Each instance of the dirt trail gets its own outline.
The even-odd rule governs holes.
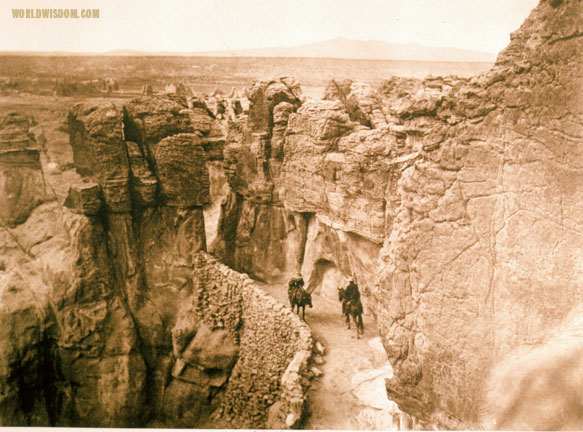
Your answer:
[[[312,298],[313,308],[306,308],[306,321],[311,328],[314,336],[325,348],[324,363],[320,365],[314,364],[323,374],[319,377],[313,379],[308,395],[308,417],[304,428],[310,429],[359,430],[357,429],[398,430],[398,418],[396,405],[388,400],[384,388],[384,377],[392,375],[392,371],[380,344],[373,316],[365,312],[363,318],[365,329],[363,335],[357,340],[354,322],[348,330],[341,314],[341,306],[339,301],[334,301],[313,293]],[[287,297],[287,287],[283,285],[260,285],[267,292],[284,304],[289,305]]]

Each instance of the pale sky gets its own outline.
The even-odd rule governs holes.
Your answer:
[[[55,50],[79,52],[101,52],[118,49],[185,52],[284,46],[291,46],[341,37],[363,40],[380,40],[392,43],[417,43],[422,45],[455,47],[497,53],[508,44],[510,32],[516,30],[537,4],[539,0],[0,0],[0,50]],[[99,8],[100,19],[16,19],[11,15],[14,8]]]

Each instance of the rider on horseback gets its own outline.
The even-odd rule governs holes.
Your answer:
[[[358,339],[361,334],[364,334],[364,325],[362,317],[363,309],[360,299],[360,293],[357,285],[352,277],[350,277],[348,286],[344,289],[340,288],[338,289],[339,299],[342,303],[342,312],[346,319],[347,328],[350,329],[350,317],[352,317],[356,325]]]
[[[304,281],[302,277],[301,273],[298,272],[294,278],[289,281],[288,294],[289,299],[292,310],[293,311],[296,306],[298,315],[300,314],[300,307],[302,310],[302,318],[305,322],[305,307],[308,306],[311,308],[313,307],[312,302],[311,295],[312,294],[303,289]]]
[[[304,281],[302,276],[300,272],[299,272],[291,279],[290,280],[288,286],[288,297],[292,298],[291,297],[293,290],[298,287],[303,287],[304,285]]]
[[[353,277],[349,277],[349,283],[346,289],[345,294],[342,305],[343,314],[346,314],[347,308],[350,303],[356,304],[360,299],[360,293],[358,287],[355,282]]]

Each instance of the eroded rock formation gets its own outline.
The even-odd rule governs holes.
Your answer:
[[[4,138],[1,163],[5,204],[2,215],[0,278],[3,342],[0,346],[0,425],[100,426],[104,427],[225,425],[231,427],[264,427],[270,406],[278,402],[271,421],[282,427],[297,426],[303,408],[305,389],[300,382],[312,350],[310,331],[291,312],[267,297],[251,281],[204,255],[206,245],[203,207],[210,203],[209,165],[222,158],[223,138],[215,121],[201,106],[189,110],[184,97],[142,97],[122,106],[105,102],[77,104],[68,115],[68,128],[76,173],[68,173],[69,189],[62,206],[44,179],[40,151],[36,148],[29,118],[14,114],[2,117],[0,135]],[[301,353],[293,379],[281,380],[291,362]],[[254,399],[248,399],[248,385],[255,386]],[[256,355],[266,349],[273,351],[273,356]],[[294,418],[287,426],[286,417]]]
[[[280,177],[280,170],[283,153],[281,146],[287,118],[301,103],[301,91],[297,82],[287,76],[278,80],[255,83],[249,94],[250,103],[249,114],[239,116],[229,129],[224,156],[225,175],[230,187],[230,192],[223,203],[217,236],[210,248],[211,252],[233,268],[245,271],[265,280],[284,280],[287,274],[298,269],[300,264],[300,257],[288,256],[287,251],[293,249],[293,243],[302,237],[287,234],[296,229],[294,217],[288,218],[275,183]]]
[[[356,276],[368,307],[372,307],[396,376],[387,383],[388,394],[405,410],[424,422],[449,427],[477,424],[480,395],[489,370],[513,348],[543,335],[582,302],[580,262],[583,258],[582,202],[583,77],[581,70],[583,3],[577,0],[555,2],[541,1],[487,74],[470,79],[445,78],[389,79],[378,91],[347,81],[331,82],[324,101],[296,98],[278,82],[257,83],[250,95],[251,104],[248,122],[242,119],[232,126],[224,156],[231,193],[224,204],[214,253],[234,267],[268,281],[282,280],[300,268],[313,289],[328,289],[350,275]],[[271,85],[280,91],[279,104],[264,102]]]
[[[12,227],[26,220],[32,210],[46,199],[46,195],[42,177],[40,159],[40,150],[36,143],[34,136],[28,132],[33,124],[33,120],[17,113],[10,113],[2,118],[0,122],[0,181],[2,185],[2,193],[0,197],[0,220],[3,225]]]
[[[580,27],[583,16],[583,5],[580,1],[550,2],[542,1],[517,33],[490,73],[454,91],[455,101],[443,100],[434,117],[467,117],[444,132],[443,139],[424,150],[423,158],[404,171],[396,193],[401,198],[390,235],[383,248],[384,271],[375,294],[392,299],[380,322],[389,356],[396,364],[396,379],[387,386],[393,395],[415,394],[424,406],[446,411],[463,420],[475,421],[480,390],[488,370],[512,348],[542,335],[563,319],[574,306],[582,303],[580,262],[583,253],[581,231],[581,147],[583,106],[581,96],[583,81],[579,56],[572,54],[583,50]]]
[[[491,72],[468,80],[453,77],[420,79],[390,78],[378,89],[348,81],[331,81],[323,101],[303,98],[299,84],[289,77],[255,83],[249,92],[249,109],[230,114],[220,100],[214,112],[201,100],[172,95],[139,98],[121,106],[105,102],[74,106],[67,121],[75,168],[66,198],[60,202],[45,186],[41,154],[29,132],[30,120],[20,115],[4,116],[0,122],[1,215],[0,270],[1,319],[4,344],[0,345],[0,419],[5,425],[126,426],[190,426],[215,425],[257,427],[296,427],[300,424],[306,381],[302,379],[310,353],[309,331],[289,310],[271,300],[248,279],[223,265],[269,282],[282,281],[301,270],[310,288],[330,297],[347,276],[356,276],[366,308],[372,310],[395,376],[386,382],[388,395],[424,426],[455,428],[478,425],[481,404],[486,407],[485,426],[523,427],[528,417],[520,403],[512,416],[495,402],[514,404],[516,386],[506,376],[525,382],[536,372],[536,366],[517,376],[515,359],[529,363],[533,358],[520,347],[541,340],[538,354],[561,364],[572,373],[576,390],[580,376],[573,358],[580,356],[583,240],[583,73],[581,68],[583,4],[580,0],[541,1],[501,54]],[[206,255],[205,209],[224,192],[221,213],[211,251],[223,264]],[[577,424],[577,404],[569,415],[528,424],[560,428]],[[548,353],[565,333],[574,341],[557,358]],[[221,160],[229,190],[223,191],[216,185]],[[527,386],[528,400],[537,401],[543,387]],[[506,399],[496,398],[502,382],[510,387]],[[572,316],[548,338],[546,334],[572,312]]]

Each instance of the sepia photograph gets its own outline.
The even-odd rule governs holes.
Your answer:
[[[583,430],[583,0],[0,0],[0,429],[91,428],[402,431],[413,430]]]

